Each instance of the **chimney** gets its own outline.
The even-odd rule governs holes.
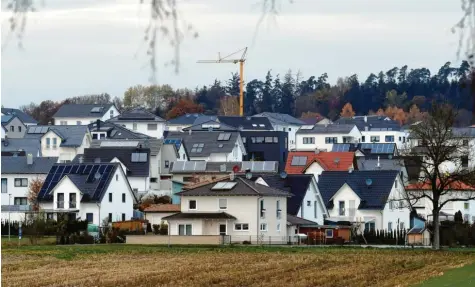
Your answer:
[[[190,128],[189,130],[189,135],[193,134],[192,133],[192,130]]]
[[[367,116],[365,114],[364,119],[365,124],[367,121]]]
[[[30,152],[28,155],[27,153],[27,165],[31,166],[32,164],[33,166],[33,156]]]
[[[100,121],[101,120],[97,119],[96,124],[96,130],[99,131],[100,129]]]

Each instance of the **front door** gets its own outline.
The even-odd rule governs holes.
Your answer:
[[[226,235],[226,231],[227,227],[226,229],[226,224],[220,224],[219,227],[219,235]]]

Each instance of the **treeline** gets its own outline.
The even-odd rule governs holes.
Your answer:
[[[458,125],[470,125],[474,108],[474,98],[470,90],[470,83],[471,68],[467,61],[463,61],[457,68],[446,62],[435,74],[426,68],[409,69],[408,66],[395,67],[385,72],[372,73],[364,80],[360,80],[356,74],[343,78],[339,78],[335,84],[328,83],[328,73],[304,79],[300,72],[294,73],[290,70],[283,76],[268,71],[263,79],[252,79],[245,83],[244,105],[245,115],[251,115],[262,112],[276,112],[289,114],[296,117],[317,115],[327,117],[333,120],[338,118],[345,104],[350,103],[355,114],[362,115],[390,111],[394,114],[399,112],[399,119],[404,112],[406,119],[412,108],[422,112],[429,109],[433,101],[447,102],[459,111]],[[47,122],[62,103],[115,103],[119,109],[141,106],[163,117],[170,118],[189,112],[203,112],[209,114],[234,114],[238,113],[239,77],[235,72],[225,83],[215,80],[211,85],[198,87],[193,90],[185,89],[174,89],[168,85],[134,86],[126,90],[122,98],[112,98],[106,94],[70,98],[60,102],[45,101],[37,105],[33,103],[22,108],[42,123]]]

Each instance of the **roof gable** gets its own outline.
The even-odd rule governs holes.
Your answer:
[[[195,121],[198,117],[205,116],[204,114],[196,113],[189,113],[182,115],[173,119],[168,120],[168,124],[171,125],[193,125]]]
[[[126,128],[119,124],[114,123],[109,121],[105,122],[98,120],[88,125],[88,127],[91,133],[98,132],[103,132],[107,133],[107,138],[112,139],[144,139],[151,138],[150,136],[132,131]]]
[[[89,132],[88,126],[76,125],[51,126],[47,125],[45,126],[29,126],[25,135],[25,138],[42,138],[45,134],[49,132],[53,132],[58,135],[62,139],[60,147],[78,147],[82,145],[84,138]]]
[[[321,152],[317,153],[310,151],[297,151],[288,153],[285,170],[289,174],[301,174],[305,172],[314,162],[318,163],[324,170],[347,171],[351,167],[356,167],[355,162],[355,156],[354,152]],[[298,157],[295,160],[294,157]]]
[[[253,116],[256,117],[260,116],[263,117],[268,117],[271,123],[293,125],[303,125],[306,123],[305,122],[287,114],[278,113],[264,112]]]
[[[33,118],[29,115],[22,111],[18,109],[10,108],[1,108],[1,110],[2,114],[7,115],[14,115],[18,117],[23,123],[28,124],[37,124],[38,122]]]
[[[347,188],[355,195],[361,200],[361,199],[357,192],[354,190],[352,188],[346,181],[336,192],[330,199],[330,201],[334,199],[336,197],[346,188]]]

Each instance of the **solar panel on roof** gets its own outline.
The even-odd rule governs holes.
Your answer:
[[[194,170],[197,171],[204,171],[206,170],[206,166],[207,162],[203,161],[197,161],[196,163],[195,161],[195,166]]]
[[[139,143],[138,141],[102,141],[100,144],[101,147],[137,147]]]
[[[173,166],[172,171],[178,171],[183,170],[184,164],[186,162],[181,161],[177,161],[173,163]]]
[[[263,170],[266,171],[274,171],[275,169],[276,162],[272,161],[265,161],[264,164]]]
[[[251,171],[256,171],[256,172],[260,171],[264,171],[264,162],[259,162],[255,161],[257,162],[253,162],[253,167],[252,165]]]

